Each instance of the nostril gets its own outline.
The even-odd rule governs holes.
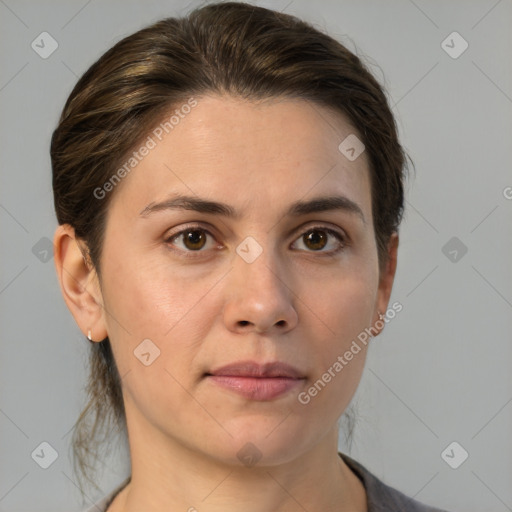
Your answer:
[[[241,326],[245,326],[249,324],[249,322],[247,321],[239,321],[239,323]]]

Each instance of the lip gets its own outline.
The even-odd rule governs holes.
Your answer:
[[[230,390],[251,400],[266,401],[274,399],[288,392],[302,384],[305,377],[298,369],[288,364],[280,362],[272,362],[264,364],[260,364],[252,361],[239,361],[213,370],[205,375],[210,381],[226,389]]]
[[[222,376],[273,378],[279,377],[295,379],[300,379],[305,377],[298,369],[286,363],[275,361],[262,364],[252,361],[239,361],[215,369],[207,373],[207,375]]]

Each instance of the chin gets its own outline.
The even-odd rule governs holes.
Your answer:
[[[231,465],[244,465],[250,467],[255,465],[262,466],[274,466],[290,462],[306,449],[304,441],[300,438],[304,436],[304,429],[291,428],[281,420],[268,422],[268,418],[262,418],[261,423],[253,416],[241,422],[233,422],[225,428],[232,434],[232,438],[223,437],[228,442],[217,446],[216,452],[222,461]]]

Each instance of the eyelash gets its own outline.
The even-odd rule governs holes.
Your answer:
[[[346,236],[340,232],[322,225],[315,225],[309,227],[300,234],[295,240],[296,241],[306,234],[312,231],[323,231],[336,238],[340,245],[337,249],[328,251],[318,250],[319,251],[310,250],[305,252],[327,256],[332,256],[340,252],[349,244]],[[209,230],[198,224],[192,224],[177,232],[172,234],[165,238],[164,242],[172,246],[172,242],[189,231],[201,231],[215,239],[215,237]],[[199,257],[206,251],[202,249],[195,251],[177,248],[172,248],[170,249],[181,253],[186,257],[192,258]]]

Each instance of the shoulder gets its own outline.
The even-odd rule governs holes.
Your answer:
[[[397,490],[385,484],[359,463],[345,454],[339,453],[340,456],[349,467],[361,480],[366,490],[368,506],[368,512],[395,512],[399,511],[416,512],[447,512],[440,509],[428,506],[417,501],[409,497]]]

